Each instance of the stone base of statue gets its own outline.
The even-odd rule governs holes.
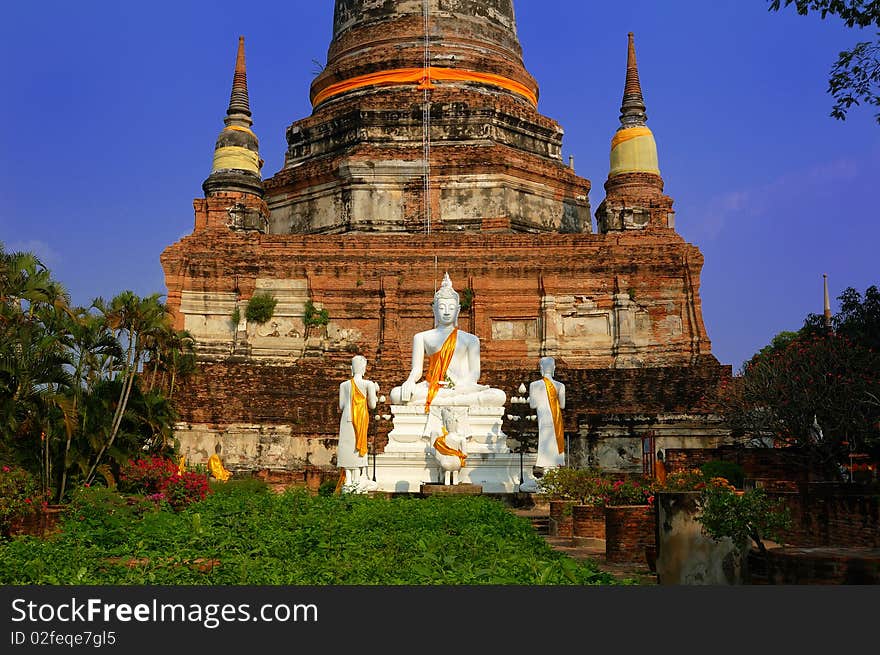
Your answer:
[[[472,486],[480,486],[483,493],[518,493],[522,475],[529,479],[535,460],[535,454],[524,454],[521,473],[520,455],[515,453],[477,452],[469,450],[465,467],[459,473],[460,485]],[[420,493],[424,484],[434,484],[438,486],[445,473],[425,446],[420,452],[386,452],[376,455],[376,480],[379,491],[402,493]],[[373,462],[371,456],[369,466],[369,476],[373,474]]]
[[[479,487],[486,493],[515,493],[519,491],[521,476],[519,455],[511,452],[507,444],[507,437],[501,428],[504,414],[504,406],[456,405],[449,403],[436,403],[426,415],[423,404],[391,405],[393,423],[384,452],[376,456],[376,476],[379,490],[388,492],[419,493],[424,485],[439,485],[444,479],[444,473],[434,456],[428,435],[442,433],[441,407],[452,407],[455,411],[460,433],[468,435],[466,465],[455,476],[461,483],[448,486]],[[524,461],[525,477],[529,477],[536,456],[526,455]]]
[[[458,417],[461,432],[469,435],[468,453],[509,453],[505,435],[501,429],[504,412],[504,406],[473,406],[441,405],[432,406],[429,414],[425,414],[423,405],[392,405],[393,427],[388,436],[389,441],[385,448],[385,453],[427,453],[430,447],[427,435],[441,433],[442,425],[440,411],[442,406],[453,407]]]
[[[433,495],[479,495],[483,493],[483,489],[481,485],[469,484],[463,483],[450,485],[435,483],[423,483],[420,488],[421,494],[426,496]]]

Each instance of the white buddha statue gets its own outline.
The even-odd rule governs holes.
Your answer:
[[[459,294],[455,290],[447,273],[434,297],[433,306],[435,325],[433,329],[417,333],[413,339],[411,371],[407,379],[398,387],[391,390],[391,404],[424,405],[425,414],[429,414],[432,406],[454,405],[459,406],[484,406],[503,407],[507,396],[502,390],[479,384],[480,368],[480,341],[478,337],[458,328],[457,323],[460,310]],[[428,369],[421,381],[426,355],[428,359]]]

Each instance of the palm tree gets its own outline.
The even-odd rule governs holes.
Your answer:
[[[125,338],[126,348],[124,368],[119,372],[122,382],[117,403],[106,442],[102,445],[86,477],[86,482],[91,482],[104,455],[113,444],[119,432],[136,377],[141,366],[147,343],[156,333],[170,323],[171,316],[164,304],[159,299],[161,295],[155,294],[142,298],[130,291],[124,291],[113,299],[105,313],[110,327],[115,329]]]

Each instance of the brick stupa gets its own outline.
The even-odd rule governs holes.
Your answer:
[[[458,325],[482,338],[482,381],[514,395],[519,384],[537,378],[540,356],[556,357],[558,378],[569,388],[565,418],[572,465],[640,471],[646,434],[656,437],[650,449],[714,445],[727,434],[714,413],[716,388],[731,372],[714,358],[703,321],[699,291],[703,255],[675,231],[672,199],[664,195],[655,142],[647,121],[631,34],[620,128],[612,140],[611,166],[593,232],[589,200],[590,182],[561,161],[562,128],[537,111],[538,84],[524,68],[511,0],[337,0],[327,65],[311,84],[312,114],[289,125],[284,168],[265,180],[248,102],[243,39],[239,41],[232,94],[203,198],[196,199],[194,232],[166,249],[161,258],[176,325],[195,336],[201,366],[174,395],[182,418],[175,434],[193,463],[218,451],[229,469],[244,471],[335,471],[338,389],[356,352],[368,357],[368,374],[386,394],[407,377],[413,333],[432,327],[431,299],[445,271],[465,301]],[[270,293],[277,301],[273,316],[263,324],[246,321],[247,302],[257,293]],[[371,427],[380,452],[390,424],[379,420]]]

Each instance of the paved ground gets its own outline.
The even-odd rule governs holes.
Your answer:
[[[547,507],[536,506],[530,509],[512,509],[515,514],[528,518],[532,521],[535,528],[555,550],[562,552],[575,559],[581,560],[588,559],[595,561],[601,570],[610,573],[620,580],[629,580],[641,585],[658,585],[656,574],[652,573],[645,562],[623,563],[610,563],[605,560],[604,540],[595,540],[594,545],[582,546],[573,546],[571,537],[562,537],[550,536],[546,528],[546,520],[549,516],[549,511]]]

